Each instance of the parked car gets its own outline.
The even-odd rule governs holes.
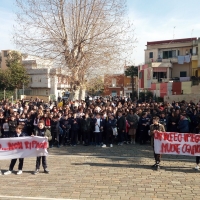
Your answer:
[[[62,97],[62,100],[68,100],[70,96],[70,92],[67,91],[67,93],[66,91]]]

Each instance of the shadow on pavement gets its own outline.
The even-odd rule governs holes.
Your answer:
[[[84,163],[70,163],[73,165],[84,165],[89,166],[87,165],[94,167],[102,167],[106,168],[107,167],[109,168],[114,167],[127,168],[142,169],[146,169],[152,171],[156,171],[155,169],[150,166],[152,165],[140,164],[136,164],[132,163],[128,164],[112,163],[93,163],[88,162]],[[188,167],[180,166],[161,166],[161,169],[158,171],[168,171],[173,172],[190,173],[200,173],[200,172],[194,169]]]

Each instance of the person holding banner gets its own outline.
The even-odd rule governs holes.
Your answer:
[[[194,168],[195,170],[199,170],[200,169],[199,165],[200,161],[200,156],[196,156],[196,166]],[[196,133],[194,134],[200,134],[200,122],[196,128],[195,126],[196,130]]]
[[[51,133],[46,127],[45,129],[45,122],[42,120],[41,119],[38,123],[38,128],[35,130],[34,135],[31,136],[38,136],[47,138],[49,142],[52,138]],[[47,165],[46,156],[40,156],[36,158],[36,171],[35,169],[34,175],[38,174],[39,172],[39,171],[41,160],[42,158],[42,164],[44,169],[44,173],[47,173],[48,175],[49,171],[47,168]]]
[[[27,135],[27,134],[22,132],[23,128],[23,126],[22,125],[19,125],[16,127],[16,131],[12,137],[26,137]],[[9,169],[8,171],[4,173],[4,175],[8,175],[11,174],[16,163],[17,159],[12,159],[10,164]],[[24,158],[19,158],[19,162],[17,175],[18,175],[22,174],[22,170],[23,166]]]
[[[159,117],[154,117],[153,119],[153,123],[154,124],[150,125],[150,129],[151,143],[153,148],[154,150],[154,136],[155,131],[164,132],[165,132],[165,129],[163,125],[159,123]],[[160,168],[161,154],[156,154],[155,151],[155,149],[154,152],[155,163],[152,167],[152,168],[156,168],[156,170],[159,170]]]

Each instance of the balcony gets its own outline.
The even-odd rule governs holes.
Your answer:
[[[58,90],[63,89],[69,89],[70,87],[70,85],[66,83],[58,83],[57,85],[57,89],[60,89]]]
[[[190,77],[180,77],[166,78],[156,78],[154,77],[151,82],[152,83],[161,83],[176,82],[189,82],[191,80]]]
[[[178,58],[177,57],[173,57],[173,58],[162,59],[162,62],[165,63],[178,63]]]
[[[167,83],[172,80],[168,78],[161,78],[161,82],[163,83]]]
[[[192,59],[193,61],[198,60],[198,55],[192,55]]]
[[[124,85],[124,90],[131,90],[132,88],[132,83],[128,83]],[[133,85],[135,91],[137,86],[134,82],[134,87]]]
[[[168,62],[164,62],[160,61],[162,62],[155,62],[157,61],[151,63],[151,67],[154,67],[152,68],[157,67],[172,67],[172,63]],[[161,60],[162,60],[162,59],[161,58]]]
[[[112,84],[107,87],[109,88],[122,88],[123,86],[123,84]]]
[[[153,78],[151,82],[152,83],[159,83],[158,79],[157,78]]]
[[[171,77],[170,79],[168,78],[162,78],[156,79],[158,78],[153,78],[151,82],[152,83],[167,83],[171,81]]]

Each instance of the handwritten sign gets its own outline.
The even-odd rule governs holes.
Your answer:
[[[47,150],[48,144],[48,142],[46,138],[42,137],[16,137],[14,138],[6,138],[0,139],[0,160],[10,159],[19,158],[32,157],[43,156],[47,156],[48,154]]]
[[[185,133],[167,132],[155,132],[154,137],[154,149],[156,154],[166,154],[183,155],[196,156],[200,156],[200,134]]]

